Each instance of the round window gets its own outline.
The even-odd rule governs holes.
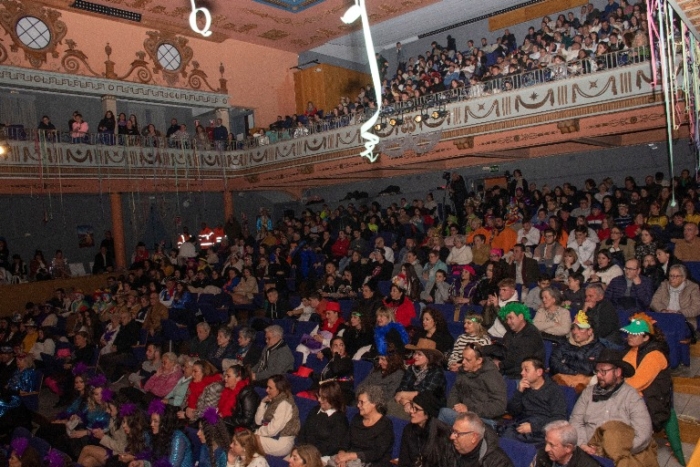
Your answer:
[[[171,71],[175,71],[179,69],[181,64],[181,57],[180,53],[176,47],[171,44],[167,43],[163,43],[158,47],[157,52],[157,57],[160,64],[165,70]]]
[[[18,37],[23,44],[28,47],[35,50],[42,50],[50,44],[51,36],[51,32],[46,24],[38,18],[31,16],[26,16],[19,19],[16,24],[16,32]]]

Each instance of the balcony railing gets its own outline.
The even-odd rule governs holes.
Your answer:
[[[194,168],[220,175],[222,170],[261,168],[265,165],[282,162],[287,166],[306,163],[303,158],[358,148],[364,144],[358,129],[365,116],[361,115],[325,120],[292,129],[279,129],[240,141],[213,142],[206,138],[149,136],[145,135],[80,134],[26,130],[12,126],[5,128],[11,152],[0,167],[25,167],[24,171],[39,167],[74,168],[72,176],[90,177],[106,168],[125,176],[132,176],[131,170],[161,168],[172,170]],[[438,138],[456,138],[464,128],[492,123],[528,126],[526,117],[559,110],[575,112],[587,105],[586,117],[596,112],[605,113],[605,103],[652,93],[648,49],[643,48],[617,52],[593,59],[549,66],[490,80],[471,87],[457,88],[383,108],[381,123],[393,116],[406,116],[404,125],[386,126],[377,132],[386,147],[399,138],[429,134]],[[429,113],[434,109],[442,116],[419,123],[413,116]],[[653,105],[653,99],[635,99],[630,108]]]

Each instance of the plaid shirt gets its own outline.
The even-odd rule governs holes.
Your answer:
[[[445,406],[446,400],[446,379],[443,371],[440,367],[434,366],[429,367],[428,371],[422,381],[416,384],[416,375],[414,371],[414,367],[410,365],[405,372],[401,382],[396,392],[407,391],[416,391],[420,392],[427,391],[431,391],[438,401],[440,401],[441,406]]]

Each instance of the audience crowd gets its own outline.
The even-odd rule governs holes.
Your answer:
[[[419,461],[441,465],[518,465],[517,451],[527,446],[542,465],[593,465],[605,456],[619,465],[657,465],[654,434],[666,428],[671,408],[669,344],[661,327],[662,316],[679,316],[673,325],[694,338],[700,307],[700,290],[685,267],[699,260],[697,181],[685,170],[670,182],[660,174],[646,177],[642,186],[629,176],[617,187],[611,179],[539,188],[516,170],[507,185],[468,193],[459,174],[450,174],[451,207],[440,206],[431,198],[390,204],[322,206],[317,213],[308,208],[297,218],[272,219],[264,208],[252,226],[234,217],[212,230],[204,223],[196,236],[183,229],[172,252],[137,245],[128,271],[115,275],[112,239],[108,232],[95,259],[95,273],[112,272],[102,289],[92,292],[58,289],[48,301],[30,304],[0,322],[0,384],[5,389],[0,404],[0,435],[22,439],[23,429],[39,426],[36,436],[84,466],[101,466],[117,462],[135,467],[166,459],[172,466],[280,463],[282,458],[321,465],[388,465],[393,458],[406,467]],[[42,376],[44,385],[59,396],[57,417],[30,412]]]

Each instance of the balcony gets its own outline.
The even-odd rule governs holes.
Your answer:
[[[201,144],[195,139],[172,139],[140,137],[114,137],[107,141],[104,135],[84,135],[79,138],[58,134],[16,133],[8,135],[9,153],[0,167],[0,193],[60,184],[64,192],[95,192],[95,179],[103,180],[105,190],[157,189],[178,190],[194,182],[209,190],[274,188],[297,190],[304,187],[365,178],[471,165],[585,150],[597,145],[606,147],[662,140],[665,118],[660,94],[651,88],[651,70],[644,51],[632,50],[608,55],[596,63],[573,63],[536,70],[491,81],[479,89],[456,89],[383,110],[381,125],[375,131],[381,138],[378,149],[382,156],[374,165],[358,156],[363,145],[358,124],[341,119],[308,126],[295,134],[287,129],[237,143],[234,150],[212,148],[210,143]],[[399,120],[395,126],[388,124],[391,117]],[[10,179],[24,179],[21,183],[12,183]]]

